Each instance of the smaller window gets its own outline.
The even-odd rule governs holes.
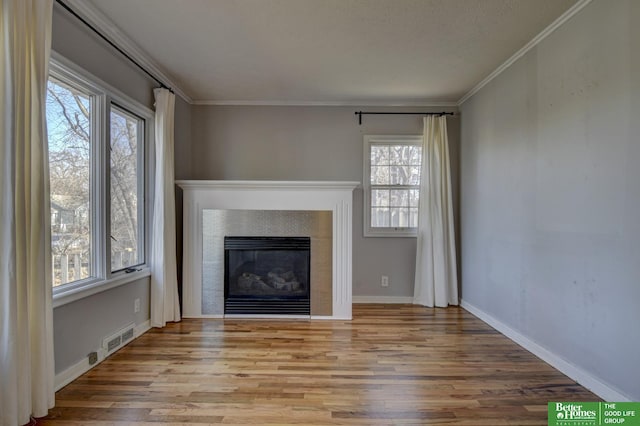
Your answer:
[[[365,189],[364,206],[364,236],[387,236],[391,237],[410,236],[415,236],[418,223],[418,213],[420,186],[420,177],[422,154],[422,136],[407,135],[399,136],[378,136],[366,135],[364,139],[364,185]]]

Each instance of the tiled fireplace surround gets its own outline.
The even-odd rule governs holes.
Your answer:
[[[225,233],[247,236],[311,236],[311,319],[351,319],[352,285],[352,193],[358,182],[292,181],[176,181],[183,190],[184,249],[183,254],[183,316],[192,318],[223,317],[223,288],[224,272],[221,265],[223,254],[221,243]]]

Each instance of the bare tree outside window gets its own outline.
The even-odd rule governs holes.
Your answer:
[[[91,175],[92,103],[90,95],[83,93],[60,82],[50,79],[47,88],[47,121],[50,177],[51,233],[53,264],[53,286],[89,278],[92,273],[91,196]]]
[[[111,136],[110,152],[111,172],[110,176],[111,188],[111,266],[112,272],[118,270],[141,263],[138,251],[139,235],[138,212],[139,193],[138,156],[138,145],[141,129],[142,120],[113,106],[110,114]]]

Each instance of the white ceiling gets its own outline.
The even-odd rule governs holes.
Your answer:
[[[425,105],[459,101],[465,94],[572,6],[577,0],[107,0],[88,0],[98,13],[148,56],[179,89],[195,102],[232,103],[293,103]]]

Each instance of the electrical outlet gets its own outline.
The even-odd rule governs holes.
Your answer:
[[[97,352],[93,351],[95,352],[90,352],[88,355],[88,360],[90,365],[94,365],[98,360],[98,357]]]
[[[389,277],[385,275],[384,274],[381,278],[381,286],[384,287],[388,287],[389,285]]]
[[[134,301],[134,313],[139,313],[140,311],[140,299],[138,298],[137,297]]]

